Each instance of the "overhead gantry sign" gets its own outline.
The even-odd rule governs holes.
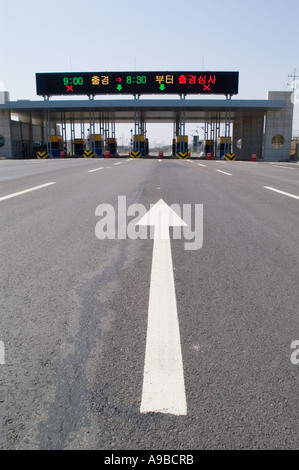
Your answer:
[[[101,95],[120,95],[125,94],[129,95],[158,94],[165,95],[169,94],[184,95],[190,94],[217,95],[234,95],[238,93],[239,72],[211,72],[207,71],[187,72],[138,72],[105,72],[49,73],[36,73],[36,83],[37,95],[45,96],[60,95],[86,95],[90,96]]]

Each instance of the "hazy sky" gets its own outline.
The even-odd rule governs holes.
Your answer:
[[[0,88],[10,91],[10,100],[23,99],[39,100],[35,88],[35,72],[132,71],[182,71],[186,70],[239,71],[239,93],[234,99],[266,99],[268,90],[290,90],[287,84],[293,79],[287,76],[293,74],[295,68],[299,76],[299,0],[285,0],[281,3],[268,0],[204,0],[152,0],[145,2],[134,0],[53,0],[49,1],[33,0],[0,0]],[[295,106],[294,133],[299,135],[299,103]]]

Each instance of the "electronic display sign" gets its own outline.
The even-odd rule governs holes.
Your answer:
[[[36,73],[36,83],[37,95],[47,96],[58,95],[120,95],[124,94],[135,95],[151,94],[160,95],[174,94],[181,95],[193,94],[212,95],[234,95],[238,93],[239,72],[212,72],[206,71],[198,72],[134,72],[115,72],[49,73]]]

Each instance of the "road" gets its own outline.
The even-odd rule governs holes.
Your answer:
[[[12,161],[0,161],[1,276],[0,283],[0,340],[5,352],[0,368],[0,448],[8,450],[130,450],[287,449],[299,449],[299,366],[291,357],[299,357],[291,346],[299,337],[299,164],[141,159],[67,159]],[[122,229],[134,219],[132,212],[127,218],[122,208],[140,203],[148,210],[161,199],[167,204],[203,205],[203,244],[197,249],[186,249],[186,239],[173,238],[173,227],[169,231],[184,384],[186,412],[142,412],[141,406],[149,309],[149,296],[152,280],[153,239],[126,236],[102,239],[98,235],[101,208],[114,208],[117,227]]]

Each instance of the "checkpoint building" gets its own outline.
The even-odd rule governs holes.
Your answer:
[[[204,156],[210,155],[214,158],[235,158],[241,160],[251,160],[252,154],[265,161],[289,160],[291,151],[293,112],[292,92],[278,91],[269,91],[266,100],[237,100],[239,72],[206,72],[124,72],[36,73],[37,95],[44,98],[36,101],[26,100],[10,101],[9,91],[0,92],[0,158],[20,159],[29,158],[52,158],[64,156],[81,157],[103,157],[107,150],[111,156],[119,155],[115,127],[116,123],[131,123],[132,129],[130,157],[135,158],[150,158],[150,144],[145,126],[149,123],[173,123],[173,135],[168,138],[172,146],[171,158],[188,158],[189,143],[185,124],[201,124],[204,130]],[[122,99],[118,95],[131,95],[132,99]],[[69,99],[73,95],[82,95],[83,99]],[[177,95],[176,99],[167,99],[165,95]],[[58,95],[67,96],[67,99],[55,100]],[[150,99],[143,99],[142,95],[155,95]],[[208,95],[201,100],[195,95]]]

